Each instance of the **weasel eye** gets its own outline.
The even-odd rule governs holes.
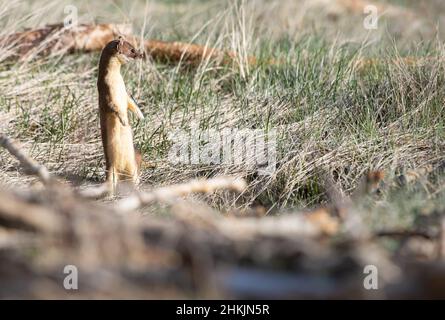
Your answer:
[[[135,49],[133,49],[135,48],[131,49],[131,53],[135,54],[133,53],[135,53]]]

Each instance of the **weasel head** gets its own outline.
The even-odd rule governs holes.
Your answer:
[[[104,53],[106,50],[109,56],[117,58],[120,64],[124,64],[130,61],[135,59],[142,58],[143,54],[136,50],[132,44],[127,41],[121,36],[117,37],[119,38],[108,43],[104,49]]]

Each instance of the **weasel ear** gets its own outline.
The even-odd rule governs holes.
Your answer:
[[[118,40],[117,46],[117,50],[120,51],[120,49],[124,42],[124,37],[120,35],[117,40]]]

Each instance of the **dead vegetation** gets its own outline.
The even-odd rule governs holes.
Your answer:
[[[187,43],[177,42],[168,42],[156,40],[140,40],[132,34],[131,25],[119,25],[107,24],[70,26],[66,27],[62,24],[53,24],[34,30],[28,30],[0,37],[0,46],[7,49],[3,59],[13,58],[24,60],[32,59],[39,56],[58,55],[69,53],[77,53],[98,51],[102,50],[107,43],[121,35],[137,47],[141,46],[147,55],[153,59],[160,62],[177,64],[181,62],[188,65],[197,66],[204,60],[214,60],[220,63],[227,64],[236,60],[236,53],[230,51],[226,52],[221,51],[214,48]],[[253,57],[248,57],[249,64],[255,64],[257,60]]]
[[[433,41],[442,26],[431,23],[444,4],[435,0],[429,7],[415,0],[403,5],[383,1],[325,0],[311,1],[261,0],[227,8],[218,1],[194,4],[206,14],[182,4],[167,5],[153,0],[152,19],[145,30],[146,13],[136,4],[134,19],[144,30],[133,32],[127,24],[104,24],[88,21],[71,30],[42,18],[29,30],[13,23],[6,24],[0,36],[0,180],[0,298],[412,298],[445,298],[445,244],[443,91],[444,50],[440,44],[403,52],[404,44]],[[118,199],[103,199],[102,149],[99,141],[95,84],[96,52],[119,33],[145,49],[149,59],[135,69],[127,68],[129,84],[148,120],[135,124],[135,137],[151,166],[143,169],[141,190],[124,190]],[[195,122],[200,130],[232,128],[276,128],[280,135],[276,171],[270,176],[258,176],[254,169],[223,164],[177,165],[167,162],[168,134],[178,128],[191,131]],[[373,33],[362,29],[363,8],[374,3],[382,13],[383,26]],[[64,290],[64,266],[75,265],[79,270],[79,291]],[[379,290],[364,290],[365,266],[375,265],[379,273]],[[120,14],[109,14],[106,21],[122,21]],[[390,47],[386,42],[385,34],[391,34]],[[398,49],[390,53],[393,42]],[[177,65],[192,65],[191,70]]]
[[[320,209],[302,214],[283,214],[277,217],[228,217],[202,203],[178,200],[190,193],[201,192],[208,193],[218,189],[242,191],[245,187],[244,181],[223,177],[155,189],[145,194],[137,194],[110,204],[100,204],[84,198],[68,186],[41,174],[45,169],[30,159],[8,138],[2,135],[1,140],[3,146],[47,186],[39,192],[1,192],[0,197],[0,270],[0,298],[159,298],[163,297],[256,298],[442,298],[445,291],[445,269],[442,264],[445,227],[444,215],[440,214],[423,227],[429,229],[438,225],[435,232],[423,233],[412,230],[383,231],[373,236],[356,215],[353,202],[340,200],[329,209]],[[407,254],[424,256],[425,246],[430,250],[428,258],[420,259],[414,264],[396,256],[391,257],[378,241],[387,237],[404,241],[403,251],[412,250]],[[75,265],[79,271],[79,290],[73,293],[63,288],[63,269],[65,265]],[[368,291],[363,288],[364,270],[365,265],[375,265],[380,273],[380,291]],[[145,218],[132,212],[142,206],[165,204],[170,219],[159,217]],[[343,211],[342,216],[335,216],[333,212]],[[376,174],[369,177],[374,182]]]

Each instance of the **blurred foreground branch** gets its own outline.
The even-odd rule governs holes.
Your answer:
[[[36,175],[40,179],[42,183],[47,184],[51,181],[51,176],[47,168],[39,164],[28,156],[23,150],[21,150],[15,142],[4,134],[0,134],[0,145],[7,150],[18,160],[23,168],[31,175]]]
[[[116,205],[119,211],[128,211],[135,210],[141,207],[149,204],[153,202],[168,202],[177,198],[183,196],[193,193],[210,193],[216,190],[221,189],[233,190],[241,193],[247,186],[245,181],[241,179],[232,177],[218,177],[208,180],[200,179],[181,184],[158,188],[150,192],[143,192],[137,193],[127,198],[118,201]]]

